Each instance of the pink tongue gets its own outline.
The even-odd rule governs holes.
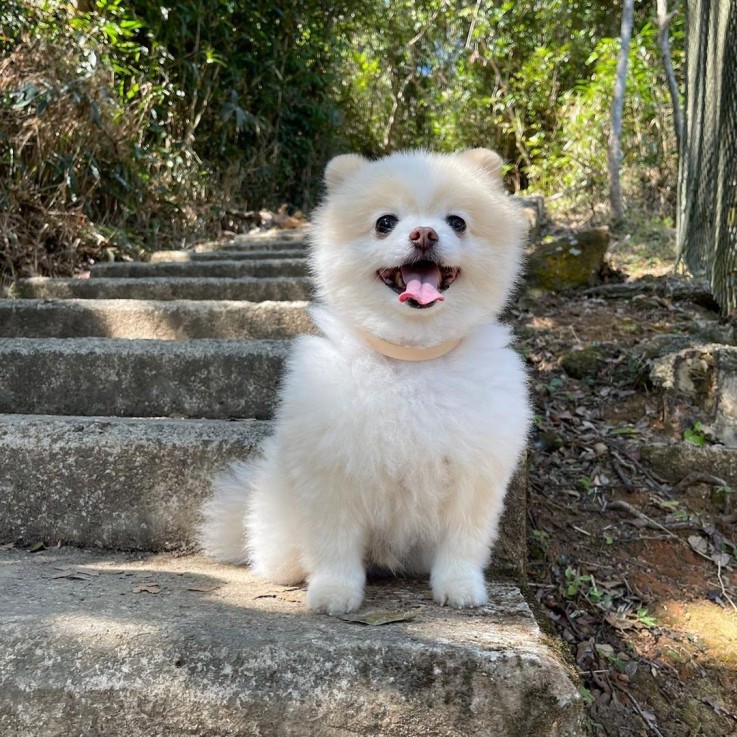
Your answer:
[[[423,306],[437,301],[444,301],[444,298],[437,289],[441,276],[438,266],[433,263],[424,262],[416,264],[402,266],[401,271],[406,287],[405,291],[399,295],[399,301],[404,302],[411,298]]]

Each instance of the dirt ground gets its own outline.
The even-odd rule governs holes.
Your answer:
[[[686,480],[675,487],[664,482],[641,460],[638,448],[649,440],[690,442],[665,431],[660,395],[648,381],[642,346],[660,334],[693,332],[720,322],[717,313],[693,300],[668,298],[663,261],[639,262],[625,243],[619,250],[630,258],[625,265],[643,279],[626,300],[587,290],[521,298],[510,314],[529,367],[536,414],[530,457],[529,579],[543,612],[568,645],[579,672],[596,736],[655,735],[661,737],[737,737],[737,597],[735,492],[713,480]],[[703,552],[723,551],[721,558]]]

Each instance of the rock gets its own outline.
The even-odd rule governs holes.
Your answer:
[[[573,378],[582,379],[590,377],[593,378],[603,364],[604,360],[600,350],[592,345],[579,350],[574,350],[562,355],[560,361],[561,365],[567,374]]]
[[[667,425],[678,435],[687,427],[698,421],[702,423],[706,435],[729,447],[737,447],[737,347],[718,344],[696,344],[682,350],[654,359],[651,364],[650,376],[654,384],[664,389],[663,402],[663,414]]]
[[[640,357],[650,361],[672,355],[693,346],[698,341],[691,335],[683,333],[662,333],[641,342],[636,348],[636,352]]]
[[[600,273],[609,244],[609,233],[607,228],[597,228],[578,232],[573,235],[559,238],[539,246],[528,255],[526,282],[528,288],[557,291],[569,288],[592,286],[600,281]]]
[[[675,443],[653,443],[640,446],[641,458],[646,461],[654,472],[670,484],[674,485],[694,471],[712,475],[724,480],[730,487],[737,488],[737,449],[718,446],[706,446],[702,447],[686,442]]]
[[[598,297],[606,299],[633,299],[644,295],[660,297],[670,300],[692,302],[712,312],[718,312],[719,308],[711,294],[709,284],[703,280],[670,275],[655,277],[649,275],[639,279],[622,283],[612,283],[602,284],[588,288],[582,293],[587,296]]]

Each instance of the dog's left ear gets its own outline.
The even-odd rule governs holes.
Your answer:
[[[479,168],[484,170],[492,179],[496,181],[501,179],[501,175],[503,163],[502,159],[496,152],[483,148],[475,148],[464,151],[459,154],[461,158],[476,165]]]
[[[345,154],[334,157],[328,164],[325,173],[325,180],[327,187],[329,193],[334,191],[342,182],[369,162],[362,156],[358,154]]]

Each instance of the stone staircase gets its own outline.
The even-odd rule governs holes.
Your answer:
[[[206,244],[191,251],[156,253],[149,263],[95,265],[90,279],[26,279],[14,284],[12,298],[0,302],[0,734],[7,737],[179,735],[341,736],[345,735],[554,737],[585,735],[581,699],[564,663],[537,625],[520,585],[524,572],[525,483],[521,473],[513,483],[496,553],[488,607],[461,612],[434,606],[426,581],[371,580],[362,612],[389,612],[399,621],[379,626],[306,613],[303,590],[269,585],[239,567],[218,565],[193,553],[193,532],[212,477],[232,461],[248,458],[268,432],[279,376],[292,336],[311,329],[306,310],[309,294],[302,233],[237,237],[231,244]]]

